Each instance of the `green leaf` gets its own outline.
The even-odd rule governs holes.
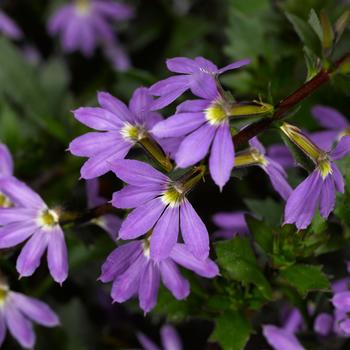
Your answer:
[[[311,80],[319,71],[318,64],[318,58],[308,47],[304,46],[303,51],[304,49],[305,64],[306,62],[307,72],[307,81]]]
[[[276,201],[270,198],[267,198],[263,200],[249,199],[245,199],[244,202],[249,209],[255,214],[257,215],[259,219],[264,219],[268,225],[275,226],[279,226],[281,222],[282,210],[282,205]]]
[[[316,54],[319,55],[320,51],[320,43],[316,34],[309,24],[305,21],[297,16],[294,15],[286,12],[286,16],[293,26],[296,32],[303,43]]]
[[[242,312],[229,310],[215,320],[215,328],[210,338],[211,341],[217,341],[221,346],[225,350],[243,350],[249,338],[251,330],[251,326],[247,319],[242,315]]]
[[[300,264],[296,264],[289,267],[279,272],[281,279],[291,286],[295,288],[302,296],[306,296],[309,292],[316,291],[328,291],[330,288],[330,283],[326,275],[322,271],[320,266],[304,265]]]
[[[246,215],[245,218],[250,232],[253,236],[255,240],[258,244],[266,253],[271,254],[272,254],[273,248],[273,233],[271,228],[262,221],[258,220],[250,215]]]
[[[322,43],[323,37],[323,33],[321,24],[319,18],[314,9],[311,9],[309,16],[308,22],[315,32],[319,38]]]
[[[250,283],[256,285],[266,299],[270,299],[272,291],[270,286],[267,280],[257,264],[257,262],[253,252],[248,238],[235,237],[234,239],[228,241],[224,241],[216,243],[217,260],[222,269],[228,277],[243,283]]]

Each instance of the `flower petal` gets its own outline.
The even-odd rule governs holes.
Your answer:
[[[150,242],[150,252],[151,256],[155,261],[159,261],[164,259],[168,257],[172,249],[177,241],[179,230],[179,206],[173,207],[168,206],[158,221],[153,230]]]
[[[266,339],[271,346],[276,350],[305,350],[305,348],[300,344],[298,340],[293,333],[290,333],[283,329],[277,327],[273,325],[264,325],[263,328],[263,333]]]
[[[21,346],[28,349],[33,348],[35,341],[35,334],[33,330],[32,323],[22,315],[20,311],[11,303],[7,303],[4,310],[5,312],[5,318],[7,326],[12,336],[19,342]]]
[[[46,304],[37,299],[27,296],[23,294],[14,292],[10,292],[10,296],[11,300],[15,303],[18,308],[25,316],[39,324],[48,327],[53,327],[59,325],[59,318],[50,307]]]
[[[333,177],[335,185],[337,191],[341,193],[344,193],[344,180],[342,175],[338,167],[333,163],[332,166]]]
[[[121,136],[119,131],[111,131],[109,132],[90,132],[76,138],[70,143],[69,147],[69,151],[73,154],[77,156],[85,156],[89,157],[99,153],[106,150],[109,151],[111,148],[118,149],[118,143],[122,142],[125,143],[125,141]]]
[[[15,246],[20,243],[21,243],[30,237],[38,228],[37,224],[33,221],[27,221],[15,223],[12,223],[0,228],[0,248],[7,248]]]
[[[183,113],[198,112],[202,112],[206,110],[212,102],[204,99],[196,99],[194,100],[187,100],[179,104],[176,108],[176,114]]]
[[[67,248],[66,243],[64,238],[64,234],[60,226],[57,226],[52,229],[50,233],[50,238],[48,244],[48,251],[47,253],[48,265],[51,275],[56,282],[60,284],[65,281],[68,275],[68,263]]]
[[[132,185],[128,185],[119,191],[113,193],[112,201],[112,205],[118,208],[134,208],[139,206],[158,196],[161,192],[159,186],[147,187],[141,187]],[[0,219],[1,217],[1,211],[0,213]]]
[[[129,151],[132,146],[132,144],[125,141],[121,140],[120,144],[119,144],[117,149],[111,148],[113,149],[108,149],[93,156],[86,161],[81,169],[81,177],[85,179],[90,179],[101,176],[111,170],[112,164],[117,160],[124,158]]]
[[[164,284],[166,288],[170,290],[174,297],[178,300],[184,299],[189,295],[190,291],[190,286],[188,281],[181,274],[175,263],[170,259],[166,259],[161,261],[159,266],[160,266],[161,277]]]
[[[304,229],[309,225],[311,221],[317,206],[321,191],[323,182],[318,170],[315,170],[300,184],[296,188],[289,197],[286,204],[284,216],[284,223],[290,224],[295,223],[298,229]]]
[[[291,194],[293,190],[289,184],[286,179],[286,175],[285,173],[279,164],[272,160],[267,158],[268,164],[265,168],[263,166],[264,172],[265,170],[269,177],[273,187],[280,195],[284,200],[287,200]]]
[[[231,134],[230,129],[228,124],[222,124],[218,129],[214,138],[213,144],[211,150],[209,161],[210,174],[214,181],[219,187],[221,192],[224,185],[228,182],[230,178],[231,172],[234,166],[234,160],[235,156],[234,147]]]
[[[334,321],[332,316],[330,314],[324,313],[320,313],[316,318],[314,324],[314,331],[319,334],[323,336],[326,336],[330,334],[332,330]]]
[[[226,229],[231,230],[238,233],[248,233],[249,231],[245,218],[245,212],[238,212],[230,213],[232,212],[227,213],[223,212],[222,213],[218,213],[213,216],[213,221],[218,227]]]
[[[157,303],[158,291],[160,284],[160,276],[159,267],[150,261],[149,261],[141,276],[138,294],[139,294],[139,304],[141,309],[146,313],[152,310]]]
[[[47,247],[49,238],[49,233],[43,229],[39,229],[29,240],[22,249],[20,254],[17,260],[16,267],[19,274],[26,277],[31,276],[38,267],[40,265],[40,261],[43,254]]]
[[[161,138],[170,137],[177,137],[186,135],[201,126],[205,121],[204,114],[201,112],[195,112],[193,113],[182,113],[176,114],[172,116],[165,120],[158,123],[152,128],[151,132],[156,136]]]
[[[346,118],[340,113],[336,110],[332,108],[324,106],[318,105],[314,107],[313,107],[311,112],[315,119],[324,127],[328,129],[332,129],[339,130],[344,129],[349,126],[349,124]]]
[[[345,292],[340,292],[335,294],[331,300],[335,308],[345,312],[349,312],[350,310],[350,291],[343,291]]]
[[[1,347],[4,341],[6,334],[6,328],[5,317],[3,312],[0,312],[0,347]]]
[[[327,219],[329,215],[333,210],[335,205],[335,186],[333,177],[330,173],[324,180],[323,182],[320,199],[320,212],[321,216]]]
[[[118,131],[124,124],[123,119],[119,119],[118,116],[107,109],[96,107],[81,107],[73,112],[76,119],[83,124],[93,129],[101,131],[109,131],[114,130]]]
[[[218,267],[215,262],[208,258],[204,260],[200,260],[195,257],[187,248],[184,244],[177,243],[173,249],[170,256],[176,263],[190,270],[203,277],[212,278],[218,275],[219,271]]]
[[[30,221],[36,218],[37,214],[37,210],[30,209],[18,207],[11,208],[0,208],[0,225],[7,225],[11,223],[17,222]]]
[[[151,200],[145,204],[133,210],[122,223],[119,233],[119,238],[124,239],[133,239],[142,235],[152,228],[157,221],[164,210],[165,206],[159,198],[154,198],[156,199]]]
[[[249,59],[245,59],[243,60],[237,61],[225,66],[221,68],[216,72],[219,74],[221,74],[229,70],[231,70],[236,69],[249,64],[251,63],[251,60]]]
[[[192,59],[185,57],[175,57],[166,60],[166,64],[168,69],[172,72],[179,73],[190,74],[194,72],[198,67],[195,61]]]
[[[101,268],[101,274],[99,278],[102,282],[106,283],[111,281],[126,271],[127,269],[140,254],[142,254],[142,247],[140,241],[135,241],[121,245],[114,250],[109,255],[104,263]]]
[[[171,325],[166,325],[162,327],[160,332],[161,334],[162,343],[164,350],[181,350],[183,349],[181,341],[174,327],[170,326]]]
[[[116,176],[126,183],[137,186],[142,186],[157,185],[163,185],[168,181],[168,177],[163,174],[155,169],[150,165],[141,161],[125,159],[126,160],[118,160],[114,161],[111,167],[112,171],[116,174]]]
[[[13,162],[12,157],[6,145],[2,144],[0,144],[0,177],[7,176],[11,176],[13,173]]]
[[[179,149],[175,156],[176,162],[179,167],[184,168],[195,164],[204,158],[207,154],[211,143],[215,134],[216,128],[207,123],[195,131],[184,139],[180,145]]]
[[[348,154],[350,153],[350,136],[345,136],[341,138],[341,139],[338,143],[335,149],[331,152],[331,156],[334,160],[338,160],[344,157]]]
[[[209,239],[208,232],[203,222],[187,199],[184,199],[181,205],[180,210],[180,221],[182,236],[186,245],[195,257],[201,260],[203,260],[207,258],[209,254]]]
[[[139,333],[138,331],[137,336],[139,342],[142,346],[144,350],[160,350],[160,348],[151,340],[147,336],[140,332]]]
[[[115,119],[123,121],[133,122],[134,121],[134,117],[125,104],[121,101],[107,92],[99,92],[97,96],[99,104],[100,104],[102,108],[108,111],[113,115],[116,116],[113,120]]]

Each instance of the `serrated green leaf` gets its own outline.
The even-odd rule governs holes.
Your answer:
[[[217,260],[223,272],[225,272],[228,277],[243,283],[250,283],[256,285],[259,290],[261,291],[265,298],[271,298],[271,288],[267,280],[257,264],[257,262],[253,252],[248,238],[235,237],[235,238],[229,241],[224,241],[216,243]]]
[[[242,312],[229,310],[215,320],[215,328],[210,338],[211,341],[215,341],[219,343],[224,350],[243,350],[249,338],[251,331],[251,326],[247,319],[243,316]]]
[[[262,221],[258,220],[250,215],[246,215],[245,218],[250,232],[260,247],[268,254],[272,254],[273,246],[273,233],[271,228]]]
[[[295,264],[285,269],[280,271],[280,278],[285,282],[296,289],[304,298],[309,292],[316,291],[328,291],[330,288],[330,283],[326,275],[322,271],[320,266],[307,265]]]
[[[293,26],[296,32],[301,40],[304,44],[306,46],[311,50],[317,55],[319,55],[320,51],[320,43],[316,34],[309,24],[305,21],[297,16],[294,15],[286,12],[286,16]]]

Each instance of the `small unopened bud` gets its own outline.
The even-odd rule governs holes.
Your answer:
[[[280,128],[287,137],[300,149],[312,160],[317,163],[320,158],[326,153],[321,149],[314,143],[297,127],[288,123],[284,122]]]
[[[144,149],[165,171],[169,172],[171,171],[173,167],[171,162],[167,155],[166,155],[162,149],[158,144],[150,135],[146,135],[146,136],[138,140],[138,142]]]
[[[202,165],[194,167],[189,171],[174,181],[174,186],[178,192],[185,194],[189,191],[202,179],[204,175],[206,170],[206,166],[205,165]]]
[[[236,153],[235,160],[235,167],[246,167],[256,165],[265,165],[267,162],[263,154],[262,154],[256,149],[251,147],[251,148],[241,151]]]
[[[322,47],[325,53],[328,54],[332,51],[334,42],[334,32],[328,16],[325,11],[321,11],[320,16],[320,22],[322,29],[323,34]]]
[[[254,116],[273,113],[274,109],[274,107],[270,104],[257,101],[254,101],[250,102],[233,104],[231,107],[230,112],[230,116],[237,117],[245,117]]]

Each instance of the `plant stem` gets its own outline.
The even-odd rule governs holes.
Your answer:
[[[275,107],[275,111],[272,117],[264,119],[252,124],[245,128],[233,137],[233,139],[235,146],[246,143],[252,138],[263,132],[265,130],[274,122],[281,119],[287,112],[293,108],[304,99],[313,93],[330,80],[332,76],[343,63],[350,59],[350,52],[336,62],[334,66],[327,70],[323,69],[313,78],[304,84],[284,99],[281,100]]]

